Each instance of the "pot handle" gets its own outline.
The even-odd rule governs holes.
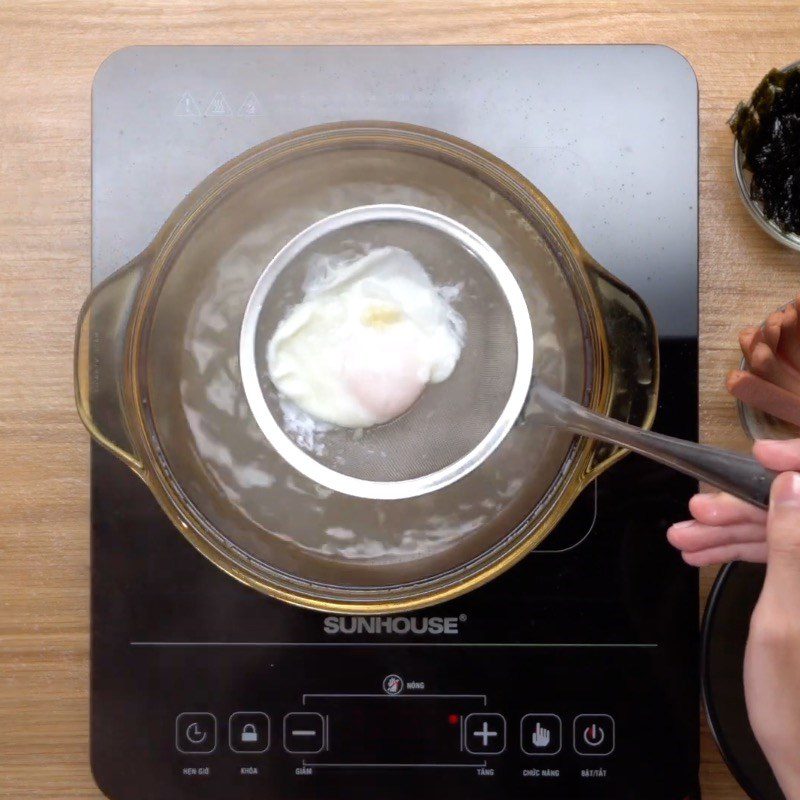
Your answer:
[[[601,366],[608,369],[609,397],[604,413],[613,418],[646,429],[651,427],[657,408],[659,382],[659,357],[657,329],[652,315],[642,299],[631,289],[606,270],[586,253],[584,259],[588,276],[596,292],[602,314],[609,352],[608,363]],[[624,455],[628,449],[603,443],[596,448],[586,476],[587,481],[595,478]]]
[[[144,465],[137,456],[127,429],[124,410],[124,380],[127,333],[128,325],[144,270],[149,262],[149,255],[146,250],[124,267],[95,287],[86,300],[79,314],[75,347],[75,394],[78,413],[85,426],[95,440],[124,462],[140,476],[144,477]]]

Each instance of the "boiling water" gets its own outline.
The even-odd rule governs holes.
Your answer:
[[[304,478],[274,452],[253,419],[243,391],[238,363],[239,332],[245,305],[265,265],[291,237],[318,219],[353,206],[385,201],[424,207],[448,215],[475,231],[497,250],[517,278],[529,308],[534,331],[536,372],[551,386],[569,396],[581,399],[586,382],[584,333],[572,291],[548,245],[510,203],[471,176],[447,164],[400,151],[322,152],[271,172],[268,180],[258,175],[211,210],[180,253],[163,286],[150,335],[147,362],[153,420],[167,462],[187,498],[233,546],[256,560],[307,579],[339,585],[380,586],[422,579],[462,565],[493,546],[524,521],[550,488],[568,453],[572,437],[534,426],[517,425],[485,463],[457,483],[428,495],[401,501],[371,501],[334,493]],[[475,270],[440,275],[427,257],[435,284],[463,284],[452,305],[481,302],[484,290]],[[450,409],[451,414],[468,413],[469,397],[458,398],[463,407]]]

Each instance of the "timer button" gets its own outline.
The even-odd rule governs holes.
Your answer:
[[[178,715],[175,725],[175,733],[176,749],[180,752],[186,754],[210,754],[216,749],[216,719],[214,715],[206,712],[186,712]]]
[[[611,716],[606,714],[586,714],[577,716],[574,721],[574,749],[577,754],[585,756],[606,756],[611,754],[615,747],[615,722]]]

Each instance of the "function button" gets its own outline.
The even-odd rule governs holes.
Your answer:
[[[562,723],[560,717],[554,714],[529,713],[522,717],[520,725],[520,741],[522,751],[529,755],[557,755],[562,749]]]
[[[316,754],[323,750],[325,742],[325,727],[324,720],[321,714],[313,712],[294,712],[286,715],[283,720],[283,730],[284,748],[288,753],[299,754]]]
[[[187,754],[208,754],[214,751],[216,747],[217,731],[216,717],[212,714],[205,712],[184,712],[177,716],[175,726],[175,735],[176,747],[179,752]]]
[[[611,754],[615,747],[615,723],[613,718],[606,714],[584,714],[576,717],[574,721],[574,749],[577,754],[587,756],[606,756]]]
[[[506,746],[506,721],[502,714],[495,713],[471,713],[465,719],[465,732],[466,748],[469,753],[476,755],[494,755],[502,753]]]
[[[270,742],[270,721],[268,715],[262,712],[236,712],[229,717],[229,746],[232,751],[238,753],[262,753],[268,750]]]

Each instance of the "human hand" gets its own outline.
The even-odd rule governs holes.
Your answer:
[[[767,571],[764,585],[751,619],[744,666],[744,686],[748,713],[754,733],[788,800],[800,800],[800,473],[787,472],[778,476],[773,483],[767,523]]]
[[[670,528],[667,534],[668,540],[681,551],[685,561],[694,566],[706,566],[737,560],[765,563],[767,559],[767,512],[725,493],[699,493],[690,500],[689,509],[693,519],[677,523]],[[780,472],[793,470],[800,471],[800,439],[782,441],[774,440],[762,440],[754,443],[753,454],[765,467]]]
[[[787,799],[800,800],[800,630],[800,473],[786,470],[776,478],[772,487],[769,512],[759,511],[725,494],[695,496],[690,505],[694,520],[673,526],[668,533],[669,540],[682,550],[687,563],[699,565],[739,559],[767,562],[767,571],[763,589],[751,619],[744,666],[744,687],[749,718],[755,735]],[[758,442],[753,451],[765,466],[778,470],[800,469],[800,439],[789,442]]]

